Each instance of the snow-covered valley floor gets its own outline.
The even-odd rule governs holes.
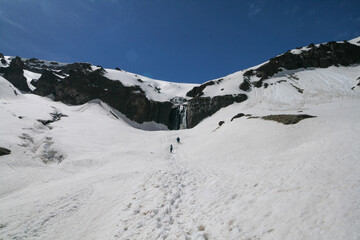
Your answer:
[[[360,239],[360,102],[358,98],[337,98],[327,102],[303,106],[299,109],[277,112],[295,114],[299,111],[316,116],[293,125],[286,125],[266,120],[241,118],[230,121],[233,116],[240,112],[261,116],[275,113],[262,106],[248,106],[244,104],[235,104],[221,110],[192,129],[173,131],[144,131],[133,128],[120,119],[117,119],[98,103],[90,103],[80,106],[69,106],[30,94],[11,96],[11,90],[0,97],[0,146],[11,149],[12,154],[0,157],[0,239],[254,239]],[[46,126],[37,121],[49,119],[52,112],[60,112],[68,116]],[[170,143],[174,145],[174,153],[169,152]],[[221,120],[226,122],[219,128],[217,123]],[[176,143],[176,137],[181,137],[181,144]]]

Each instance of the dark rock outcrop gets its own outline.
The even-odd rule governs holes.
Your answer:
[[[51,94],[53,94],[56,101],[60,101],[69,104],[76,105],[83,104],[94,99],[100,99],[116,109],[130,119],[139,123],[154,121],[169,126],[169,117],[172,107],[172,103],[168,102],[158,102],[147,99],[142,89],[137,86],[126,87],[119,81],[113,81],[103,76],[100,71],[84,71],[83,69],[78,71],[70,70],[69,72],[69,76],[59,81],[50,74],[52,73],[47,73],[47,76],[53,79],[41,78],[37,81],[37,88],[34,93],[44,96]]]
[[[208,82],[207,82],[199,86],[195,87],[186,94],[186,96],[191,97],[199,97],[203,95],[204,95],[203,90],[208,86],[215,85],[215,82],[214,81],[210,81]]]
[[[32,92],[35,94],[42,96],[47,96],[51,94],[55,94],[55,88],[59,83],[61,79],[55,75],[54,76],[53,72],[46,70],[44,70],[40,78],[36,81],[32,81],[31,84],[37,88]]]
[[[4,148],[0,147],[0,156],[5,155],[9,155],[11,152],[11,150]]]
[[[349,66],[350,64],[360,63],[360,47],[346,42],[341,43],[333,42],[329,42],[324,44],[320,44],[317,48],[313,43],[308,46],[309,50],[303,51],[299,54],[294,54],[289,51],[281,55],[274,58],[271,58],[269,62],[262,65],[258,68],[254,70],[250,70],[244,73],[244,77],[248,78],[251,76],[257,76],[261,80],[254,84],[257,87],[261,87],[263,81],[284,69],[290,70],[313,67],[318,68],[324,68],[335,65]]]
[[[55,71],[59,75],[66,76],[71,71],[90,71],[91,69],[91,64],[89,63],[79,63],[65,64],[67,65],[57,63],[53,61],[49,63],[45,63],[45,61],[34,58],[29,58],[31,59],[26,59],[24,62],[24,69],[37,73],[42,74],[46,71]]]
[[[186,96],[196,98],[194,97],[199,97],[203,95],[204,95],[203,90],[208,86],[209,86],[213,85],[218,84],[223,81],[222,77],[221,79],[210,81],[207,82],[199,86],[195,87],[186,94]]]
[[[250,80],[244,79],[244,81],[240,84],[239,88],[244,91],[248,91],[251,90],[251,85],[249,81]]]
[[[89,63],[79,63],[75,62],[77,63],[68,64],[62,67],[61,68],[61,73],[66,74],[70,74],[71,71],[79,71],[83,72],[90,71],[91,69],[91,64]],[[102,70],[102,67],[101,68]]]
[[[237,118],[240,118],[246,115],[244,113],[240,113],[238,114],[233,117],[232,117],[231,121],[232,121]]]
[[[309,118],[313,118],[316,116],[313,116],[305,114],[289,115],[291,114],[283,114],[281,115],[270,115],[262,117],[262,119],[266,120],[270,120],[278,122],[286,125],[295,124],[302,120]]]
[[[43,125],[47,125],[54,122],[61,120],[62,117],[68,117],[68,115],[62,113],[57,111],[56,111],[52,113],[50,113],[50,114],[52,118],[52,119],[47,120],[43,120],[39,119],[38,121],[42,123]]]
[[[187,114],[187,125],[189,129],[197,125],[200,121],[209,116],[210,116],[222,108],[230,105],[236,102],[238,103],[246,100],[248,95],[242,94],[236,95],[230,95],[216,96],[212,98],[208,97],[200,97],[194,98],[188,101]]]
[[[0,54],[0,62],[4,65],[8,64],[7,63],[7,62],[3,54],[1,52]]]
[[[27,84],[27,79],[23,76],[24,70],[23,72],[24,67],[24,63],[22,61],[20,57],[17,57],[12,60],[8,68],[3,68],[2,70],[4,73],[4,77],[16,87],[20,90],[26,92],[30,92],[30,90]]]

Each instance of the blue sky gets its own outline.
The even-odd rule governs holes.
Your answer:
[[[232,73],[261,63],[288,50],[311,43],[319,43],[334,40],[348,40],[360,35],[360,1],[335,1],[329,0],[308,1],[274,0],[270,1],[258,0],[252,1],[220,0],[216,1],[210,0],[0,0],[0,52],[6,55],[16,55],[63,62],[88,62],[108,68],[119,67],[128,71],[167,81],[200,83]]]

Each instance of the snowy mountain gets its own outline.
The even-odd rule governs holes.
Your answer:
[[[257,66],[200,85],[175,83],[151,79],[119,69],[106,69],[86,63],[70,64],[0,55],[0,239],[360,239],[360,176],[359,150],[360,138],[360,37],[346,42],[332,42],[307,46],[289,51]],[[173,153],[168,152],[171,144],[175,147]]]
[[[220,109],[229,105],[247,100],[249,95],[254,95],[253,88],[265,88],[263,96],[270,92],[277,91],[277,84],[281,83],[281,87],[289,90],[281,91],[295,97],[300,94],[309,95],[316,95],[326,89],[327,94],[336,94],[340,89],[331,82],[315,81],[315,85],[308,80],[323,74],[339,74],[343,84],[347,84],[345,89],[341,89],[342,93],[347,92],[351,95],[357,94],[353,91],[356,85],[352,75],[346,75],[353,70],[342,69],[343,67],[356,68],[355,64],[360,64],[360,48],[358,39],[354,39],[349,42],[331,42],[304,47],[289,51],[253,68],[238,72],[222,78],[209,81],[199,86],[192,84],[182,84],[150,79],[146,77],[116,69],[104,69],[100,66],[94,66],[88,63],[78,63],[68,64],[32,59],[25,59],[0,56],[2,66],[0,70],[9,81],[22,91],[35,93],[41,96],[49,96],[55,100],[74,105],[82,104],[98,98],[126,116],[130,120],[141,124],[145,122],[155,122],[171,129],[192,128],[205,118],[212,115]],[[308,96],[298,96],[296,101],[309,100]],[[322,84],[329,85],[334,88],[335,93]],[[284,99],[285,103],[292,104],[288,99]],[[321,84],[320,89],[316,89],[317,84]],[[329,69],[325,73],[322,69]],[[308,70],[314,69],[316,73]]]

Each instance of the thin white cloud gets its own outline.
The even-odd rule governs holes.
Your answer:
[[[354,18],[353,21],[354,22],[357,24],[360,24],[360,17],[356,17],[358,18]]]
[[[259,14],[262,9],[257,5],[253,3],[252,2],[249,6],[248,15],[250,17],[252,17],[258,14]]]
[[[307,11],[307,14],[311,16],[314,15],[315,15],[316,11],[315,9],[311,9]]]
[[[285,15],[295,16],[299,11],[299,7],[296,5],[293,6],[287,9],[285,13],[287,14]]]
[[[7,23],[7,24],[20,29],[23,30],[24,30],[24,27],[18,23],[10,19],[6,16],[4,15],[2,11],[0,11],[0,21],[2,21],[6,23]]]
[[[336,34],[335,37],[336,40],[348,40],[349,38],[349,33],[345,31],[346,32],[341,32]]]

